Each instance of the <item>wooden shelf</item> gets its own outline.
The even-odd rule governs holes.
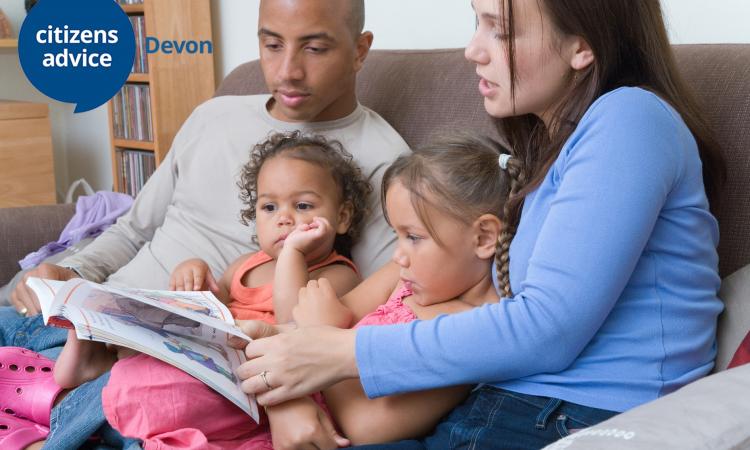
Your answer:
[[[112,171],[115,191],[124,192],[130,190],[128,175],[122,166],[123,155],[118,149],[129,149],[153,152],[154,162],[157,167],[164,159],[177,132],[196,106],[211,98],[215,90],[213,54],[166,54],[159,52],[147,55],[149,73],[130,73],[128,83],[148,86],[151,124],[153,142],[121,139],[115,138],[113,102],[109,102],[109,123],[111,142]],[[210,0],[144,0],[144,4],[130,5],[120,5],[126,13],[132,16],[142,15],[147,35],[162,40],[212,40]]]
[[[18,40],[16,39],[4,38],[6,39],[0,39],[0,48],[7,49],[17,49],[18,45]]]
[[[143,14],[144,12],[144,4],[132,4],[130,5],[120,4],[121,7],[126,14]]]
[[[131,140],[114,138],[113,140],[113,144],[115,147],[124,148],[154,151],[155,147],[154,142],[148,141]]]
[[[148,73],[132,73],[127,77],[127,82],[142,83],[147,83],[149,82],[149,78]]]

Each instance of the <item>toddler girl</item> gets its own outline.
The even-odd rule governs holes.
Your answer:
[[[242,256],[229,267],[219,281],[215,281],[206,263],[199,259],[188,260],[177,266],[171,276],[170,289],[185,290],[210,288],[227,305],[236,319],[259,319],[271,322],[289,320],[299,289],[311,279],[326,276],[340,295],[347,292],[360,281],[355,267],[349,258],[351,247],[358,237],[367,214],[367,199],[372,189],[350,156],[338,142],[296,132],[274,134],[254,148],[250,162],[243,167],[239,184],[241,197],[248,207],[241,212],[243,223],[255,222],[256,234],[253,238],[261,251]],[[53,397],[59,395],[61,387],[74,387],[111,369],[110,383],[103,393],[104,411],[118,410],[107,416],[113,426],[126,419],[129,426],[137,422],[137,430],[122,425],[133,436],[143,439],[147,448],[154,445],[203,447],[202,434],[189,426],[195,413],[204,418],[205,411],[211,411],[212,425],[228,425],[229,441],[236,436],[245,436],[251,419],[227,400],[184,372],[147,355],[133,356],[131,349],[119,349],[119,358],[99,343],[78,341],[72,331],[63,351],[55,364],[54,375],[56,383],[48,376],[42,381],[54,388]],[[35,403],[29,409],[35,419],[44,416]],[[213,433],[214,441],[222,442],[224,436]],[[233,427],[232,418],[238,419],[238,427]],[[122,408],[134,408],[123,415]],[[165,414],[164,406],[169,404],[169,413]],[[172,419],[167,425],[165,418]]]

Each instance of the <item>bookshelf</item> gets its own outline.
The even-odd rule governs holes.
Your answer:
[[[127,4],[121,0],[121,6],[133,23],[136,36],[136,64],[123,89],[109,101],[108,109],[114,191],[136,195],[149,176],[164,159],[178,130],[194,108],[212,96],[215,88],[213,53],[157,52],[145,55],[145,35],[161,41],[212,41],[210,0],[145,0],[141,3]]]

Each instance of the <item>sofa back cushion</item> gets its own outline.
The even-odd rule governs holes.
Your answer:
[[[359,77],[358,92],[360,101],[383,116],[404,138],[411,147],[419,146],[433,135],[453,130],[468,130],[499,138],[493,122],[485,112],[477,87],[478,79],[473,65],[464,59],[462,49],[442,50],[388,50],[372,51]],[[716,132],[728,164],[728,181],[723,192],[723,208],[719,216],[721,231],[720,254],[720,272],[723,277],[750,262],[750,241],[747,230],[750,221],[750,131],[750,45],[742,44],[680,45],[674,47],[679,67],[704,108],[710,124]],[[243,95],[267,92],[258,62],[254,61],[240,66],[227,76],[218,89],[216,95]]]

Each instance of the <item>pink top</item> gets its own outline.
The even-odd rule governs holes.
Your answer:
[[[353,328],[369,325],[382,325],[407,323],[417,319],[416,315],[410,307],[403,302],[403,299],[412,295],[414,293],[408,287],[403,286],[389,298],[385,304],[381,305],[374,311],[363,317]]]

